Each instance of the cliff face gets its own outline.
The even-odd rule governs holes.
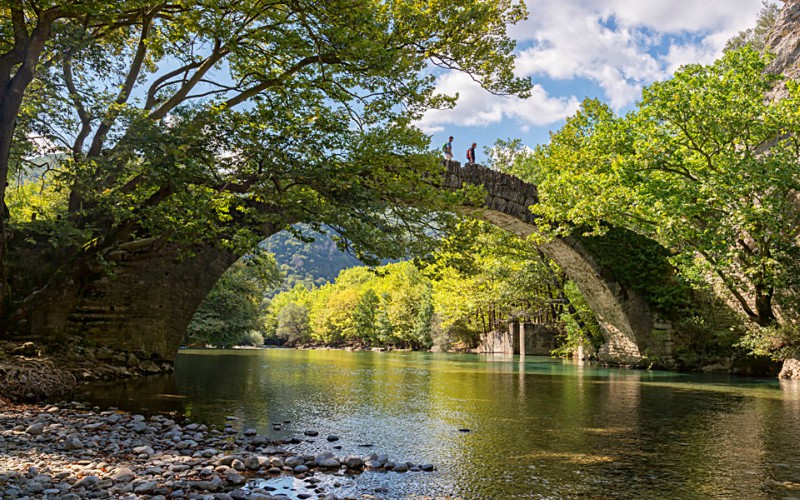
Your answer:
[[[782,73],[787,79],[800,80],[800,0],[783,0],[784,4],[774,27],[767,38],[766,48],[776,57],[766,70],[772,73]],[[785,379],[800,379],[800,361],[793,359],[786,359],[778,378]],[[780,99],[788,95],[785,84],[780,84],[769,95],[769,99]]]
[[[788,79],[800,80],[800,0],[784,0],[784,5],[773,29],[768,36],[766,44],[767,50],[776,56],[767,69],[771,73],[783,73]],[[772,92],[770,98],[777,99],[787,96],[785,86],[781,85]]]

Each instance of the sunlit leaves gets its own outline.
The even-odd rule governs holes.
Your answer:
[[[771,302],[775,291],[785,285],[791,262],[775,253],[778,248],[796,248],[798,169],[798,143],[792,132],[797,130],[798,86],[790,83],[791,97],[776,103],[766,101],[764,95],[779,78],[764,73],[767,61],[749,48],[729,52],[712,66],[690,65],[679,70],[672,79],[645,88],[638,110],[617,118],[607,107],[595,101],[585,101],[581,110],[551,137],[551,144],[538,150],[527,166],[539,181],[541,204],[533,209],[548,221],[556,222],[551,229],[558,234],[579,227],[601,232],[606,224],[627,227],[656,240],[677,254],[686,253],[686,258],[676,258],[676,262],[691,265],[699,257],[739,300],[743,310],[755,321],[762,325],[775,321],[775,307]]]

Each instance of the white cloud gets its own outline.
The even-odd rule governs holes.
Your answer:
[[[548,0],[529,0],[530,19],[512,29],[512,36],[528,47],[519,53],[517,75],[546,77],[559,80],[586,79],[600,87],[613,107],[620,108],[635,100],[642,86],[667,77],[680,65],[692,62],[709,63],[720,54],[726,40],[741,30],[753,25],[761,4],[760,0],[711,0],[704,2],[693,0],[566,0],[559,2]],[[679,40],[663,48],[664,40]]]
[[[453,126],[487,126],[498,124],[501,129],[509,118],[517,130],[552,125],[574,112],[585,97],[598,97],[619,111],[639,99],[643,87],[655,81],[667,79],[681,65],[692,63],[708,64],[720,56],[726,41],[741,30],[754,26],[761,4],[760,0],[526,0],[530,14],[528,20],[510,28],[510,35],[519,42],[516,71],[517,76],[529,76],[537,84],[529,100],[502,98],[488,94],[463,75],[447,74],[439,78],[438,87],[441,92],[461,94],[458,104],[453,110],[432,111],[425,114],[419,125],[430,134],[441,132]],[[572,96],[554,97],[564,95],[567,87]]]
[[[422,130],[429,134],[440,132],[449,124],[456,124],[462,126],[489,126],[507,119],[515,119],[524,126],[535,125],[549,125],[559,121],[578,110],[579,102],[575,97],[567,98],[556,98],[549,96],[541,86],[535,86],[529,98],[524,100],[514,97],[506,97],[489,94],[466,75],[461,73],[448,73],[439,77],[437,84],[439,90],[450,95],[459,94],[459,99],[455,108],[444,110],[429,110],[418,123]]]

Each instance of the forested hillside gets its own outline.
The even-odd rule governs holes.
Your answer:
[[[308,288],[334,281],[341,271],[351,267],[363,265],[358,259],[346,252],[338,249],[335,242],[329,234],[315,231],[305,224],[300,224],[293,227],[293,231],[284,231],[273,236],[263,242],[260,246],[268,252],[273,253],[278,264],[279,271],[285,276],[282,286],[268,293],[270,297],[279,291],[292,289],[296,284],[301,284]]]

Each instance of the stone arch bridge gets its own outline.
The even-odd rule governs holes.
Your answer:
[[[143,240],[122,245],[118,250],[126,254],[114,268],[113,277],[103,279],[88,292],[73,300],[62,300],[48,305],[49,314],[34,317],[30,332],[59,333],[81,337],[91,344],[136,352],[152,353],[163,359],[174,359],[190,321],[202,301],[220,277],[239,256],[210,245],[194,247],[190,255],[159,247],[156,240]],[[653,331],[660,328],[650,307],[640,295],[616,281],[577,240],[567,237],[540,246],[541,250],[561,266],[582,291],[596,314],[604,333],[605,342],[599,353],[602,360],[613,364],[628,365],[640,364],[647,353],[670,357],[664,335],[658,335],[661,341],[654,338]],[[536,187],[511,176],[476,165],[462,166],[457,161],[445,164],[443,189],[458,189],[466,185],[483,186],[488,194],[482,207],[461,207],[463,212],[524,237],[536,232],[535,221],[528,207],[538,202]],[[266,236],[276,233],[280,227],[263,228]],[[22,274],[37,272],[34,267],[19,270]]]

